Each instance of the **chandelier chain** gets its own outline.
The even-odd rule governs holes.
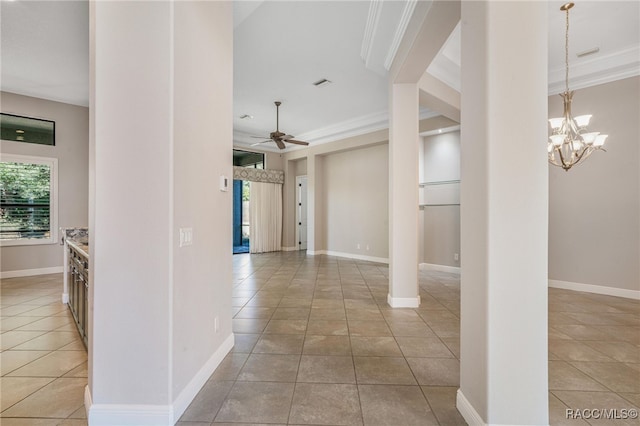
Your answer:
[[[569,7],[566,10],[566,21],[565,44],[565,76],[566,92],[569,92]]]

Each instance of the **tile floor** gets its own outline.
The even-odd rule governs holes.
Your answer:
[[[62,283],[62,273],[32,277],[2,279],[0,286],[0,371],[0,425],[5,426],[44,426],[63,425],[67,426],[86,425],[86,417],[83,403],[85,387],[87,383],[87,355],[67,306],[61,303]]]
[[[388,266],[325,256],[308,257],[296,252],[234,256],[234,329],[237,345],[211,377],[178,423],[184,426],[237,424],[392,425],[451,425],[466,424],[455,408],[455,393],[459,383],[459,277],[453,274],[423,271],[420,276],[422,304],[419,309],[390,309],[386,304]],[[1,292],[1,425],[85,425],[82,391],[86,383],[86,356],[66,307],[60,303],[61,275],[2,280]],[[550,289],[549,318],[549,382],[550,424],[555,425],[639,425],[638,421],[565,420],[566,408],[637,408],[640,404],[640,302],[627,299]]]

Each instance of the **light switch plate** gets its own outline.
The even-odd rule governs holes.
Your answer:
[[[227,192],[229,187],[229,180],[226,176],[222,175],[220,177],[220,191],[225,192]]]

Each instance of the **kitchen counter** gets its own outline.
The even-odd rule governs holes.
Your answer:
[[[73,248],[77,251],[82,255],[88,259],[89,257],[89,246],[83,241],[77,241],[68,239],[66,241],[69,246]]]

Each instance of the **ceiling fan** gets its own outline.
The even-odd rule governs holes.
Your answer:
[[[273,141],[275,142],[279,149],[286,149],[285,142],[288,143],[307,146],[310,143],[293,139],[295,137],[284,133],[279,131],[279,107],[281,104],[280,100],[275,102],[276,108],[276,131],[270,133],[267,140],[265,140],[251,145],[254,146]],[[265,137],[257,136],[251,136],[254,138],[258,138],[265,139]]]

